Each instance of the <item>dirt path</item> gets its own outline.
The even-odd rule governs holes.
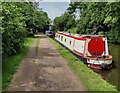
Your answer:
[[[82,85],[80,81],[76,75],[74,75],[74,74],[71,70],[67,65],[67,62],[61,57],[57,51],[56,47],[52,44],[47,39],[44,35],[40,35],[40,41],[39,50],[36,54],[35,46],[36,48],[36,40],[35,38],[34,42],[31,47],[26,58],[23,61],[19,67],[15,75],[14,76],[12,81],[8,89],[10,91],[85,91],[85,89]]]

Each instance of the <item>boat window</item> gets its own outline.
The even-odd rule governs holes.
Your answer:
[[[63,35],[61,38],[61,42],[63,39]]]
[[[71,46],[71,42],[70,40],[70,44]]]
[[[66,38],[65,41],[66,43]]]

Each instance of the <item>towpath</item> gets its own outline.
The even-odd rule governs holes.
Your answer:
[[[39,35],[40,41],[39,47],[38,48],[38,52],[36,52],[36,44],[37,38],[34,39],[34,42],[30,48],[28,53],[25,59],[23,60],[14,76],[8,89],[10,91],[85,91],[85,89],[81,83],[81,82],[78,78],[71,70],[68,66],[66,61],[61,57],[56,48],[44,35]]]

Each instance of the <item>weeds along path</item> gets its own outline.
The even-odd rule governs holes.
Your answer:
[[[85,91],[85,89],[78,78],[71,70],[67,65],[67,62],[61,57],[56,48],[53,44],[51,44],[49,40],[43,35],[39,35],[40,39],[40,43],[38,46],[38,50],[36,53],[36,45],[37,41],[35,38],[34,42],[31,47],[26,58],[23,61],[17,71],[13,78],[13,79],[8,89],[10,91]]]

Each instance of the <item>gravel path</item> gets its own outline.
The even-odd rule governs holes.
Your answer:
[[[34,42],[30,48],[28,53],[26,57],[22,62],[19,67],[16,73],[13,78],[11,83],[8,89],[10,91],[85,91],[85,89],[81,83],[81,82],[78,78],[71,70],[68,66],[64,59],[61,57],[56,48],[44,35],[39,35],[40,41],[39,49],[37,53],[36,50],[36,44],[37,38],[34,39]]]

